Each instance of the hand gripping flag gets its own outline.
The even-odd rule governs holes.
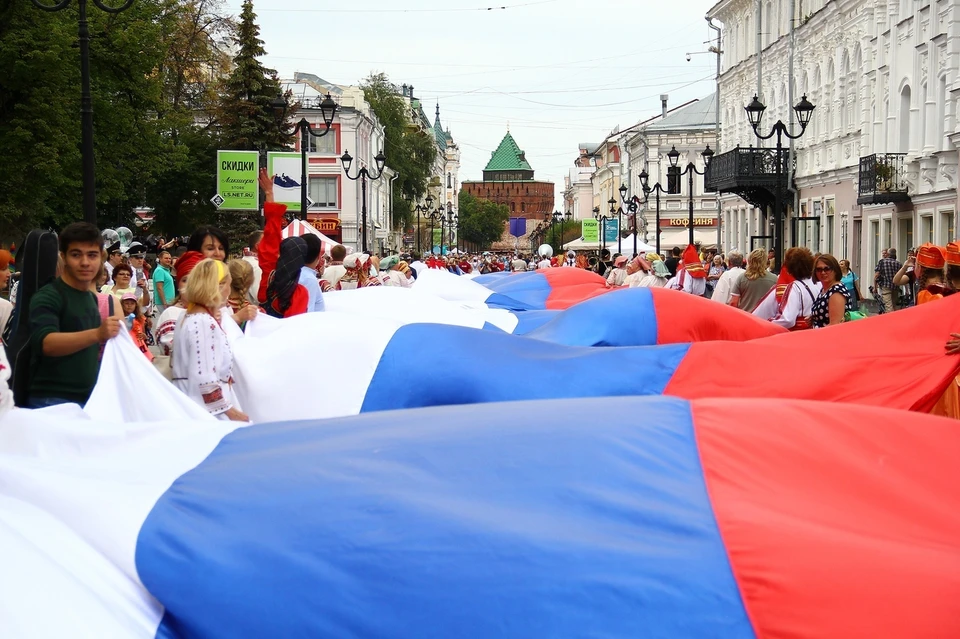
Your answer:
[[[0,428],[0,619],[6,636],[26,639],[56,637],[192,638],[329,637],[641,637],[652,638],[751,637],[929,639],[960,636],[960,489],[956,469],[960,443],[955,421],[865,406],[786,400],[693,400],[651,397],[578,399],[448,407],[381,413],[329,421],[269,424],[236,429],[226,423],[101,424],[67,412],[13,411]]]

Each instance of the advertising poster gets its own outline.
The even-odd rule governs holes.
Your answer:
[[[583,242],[599,242],[599,222],[594,219],[583,219],[581,223]]]
[[[259,209],[259,186],[258,181],[259,155],[258,151],[247,151],[217,150],[217,192],[212,199],[213,203],[221,210],[255,211]]]
[[[302,159],[301,154],[293,152],[267,152],[267,169],[270,175],[274,176],[274,202],[286,204],[288,212],[300,212]]]
[[[619,222],[616,218],[612,220],[607,220],[604,225],[605,242],[608,244],[612,242],[617,242],[619,229]]]

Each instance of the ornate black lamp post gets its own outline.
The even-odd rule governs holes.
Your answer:
[[[301,157],[301,218],[306,219],[308,204],[307,161],[307,153],[308,141],[312,138],[319,138],[325,136],[331,129],[338,106],[328,93],[319,106],[325,128],[319,133],[315,132],[311,124],[306,118],[302,118],[295,127],[294,134],[300,133]]]
[[[621,185],[619,191],[622,203],[626,204],[628,213],[633,222],[633,233],[634,237],[633,248],[633,254],[635,257],[638,253],[638,235],[639,229],[637,217],[639,206],[639,199],[637,196],[627,197],[628,189],[626,185]],[[646,219],[643,219],[644,232],[646,230]],[[645,172],[641,175],[646,176]],[[643,241],[646,242],[646,236]],[[641,180],[647,179],[642,177]]]
[[[385,165],[386,159],[381,150],[374,158],[378,172],[374,175],[365,167],[359,168],[356,176],[350,176],[350,168],[353,158],[346,149],[341,159],[346,177],[355,181],[359,179],[361,181],[362,203],[361,213],[363,234],[362,239],[362,252],[367,253],[367,238],[368,232],[367,225],[366,182],[368,178],[371,180],[378,180],[382,175]]]
[[[459,255],[459,240],[458,233],[456,233],[456,229],[458,229],[459,220],[457,214],[452,210],[452,205],[448,205],[447,212],[448,229],[450,234],[450,238],[447,246],[451,248],[456,240],[456,247]]]
[[[431,254],[433,254],[433,242],[435,223],[439,221],[441,224],[440,253],[442,256],[442,226],[444,218],[444,210],[442,206],[426,215],[431,222],[430,230],[431,228],[430,240],[431,250]]]
[[[649,187],[649,176],[645,169],[638,175],[641,183],[641,188],[644,194],[644,200],[645,206],[648,205],[649,197],[652,191],[655,195],[655,235],[656,233],[655,248],[658,255],[661,250],[660,235],[660,193],[667,193],[667,189],[664,189],[658,181],[653,187]]]
[[[786,124],[780,119],[773,125],[771,131],[765,135],[760,135],[759,128],[766,108],[755,95],[751,103],[745,107],[752,128],[756,136],[763,141],[776,135],[776,147],[777,179],[774,197],[775,237],[774,236],[775,270],[779,271],[783,256],[784,226],[783,195],[783,184],[785,180],[785,172],[782,140],[784,136],[792,140],[800,138],[804,133],[811,119],[815,106],[809,102],[804,94],[799,102],[793,107],[800,129],[799,133],[791,134]]]
[[[426,205],[417,204],[414,210],[417,212],[417,251],[422,257],[421,240],[421,214],[427,216],[431,211],[433,203],[433,199],[431,195],[428,194],[425,200]],[[431,238],[431,244],[432,242],[432,236]]]
[[[694,174],[703,176],[714,154],[713,150],[707,145],[704,151],[701,152],[704,162],[705,167],[703,171],[698,170],[693,162],[688,162],[687,166],[678,175],[688,175],[688,228],[689,236],[688,241],[690,245],[694,245],[694,217],[693,182]],[[673,145],[671,151],[666,153],[671,167],[676,168],[680,154]]]
[[[82,167],[82,202],[85,222],[97,224],[94,147],[93,140],[93,111],[90,81],[89,48],[90,37],[87,16],[87,0],[78,0],[79,26],[79,43],[81,67],[81,145]],[[134,0],[126,0],[119,7],[112,7],[99,0],[92,0],[96,7],[108,13],[117,14],[127,10],[132,4]],[[38,9],[50,12],[64,10],[71,4],[71,0],[63,0],[51,6],[36,0],[31,0]]]
[[[606,222],[613,217],[601,213],[599,207],[593,208],[594,217],[600,224],[601,246],[601,257],[604,250],[606,250],[605,244],[606,232],[605,234]],[[611,206],[611,213],[615,212]]]

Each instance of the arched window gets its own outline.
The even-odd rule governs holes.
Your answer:
[[[910,150],[910,116],[911,90],[908,84],[902,88],[900,95],[900,104],[898,116],[899,136],[899,141],[898,150],[902,153],[908,153]]]

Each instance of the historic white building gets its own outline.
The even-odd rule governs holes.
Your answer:
[[[647,243],[656,246],[659,233],[659,245],[662,252],[676,246],[686,246],[689,241],[690,174],[680,175],[691,161],[701,174],[704,170],[702,153],[708,145],[714,150],[716,146],[716,95],[686,103],[670,111],[666,111],[666,96],[661,96],[664,100],[664,114],[636,128],[626,138],[623,182],[628,188],[628,197],[643,197],[639,176],[642,171],[646,171],[650,189],[659,183],[664,191],[660,195],[660,215],[658,221],[656,213],[656,194],[651,192],[645,208],[641,207],[640,229],[646,228]],[[718,213],[716,193],[705,191],[703,175],[694,174],[692,196],[694,211],[694,241],[706,246],[716,246]],[[680,154],[676,168],[671,168],[668,155],[674,147]]]
[[[308,175],[308,194],[312,203],[306,216],[322,233],[360,251],[363,245],[362,196],[360,180],[347,179],[339,157],[346,151],[354,158],[349,174],[354,177],[362,166],[376,174],[374,158],[384,147],[384,130],[358,87],[333,85],[311,74],[297,73],[293,81],[283,81],[283,90],[292,90],[294,98],[302,107],[291,116],[294,123],[305,117],[319,133],[325,127],[318,104],[328,92],[339,107],[330,132],[321,138],[307,138]],[[387,166],[379,180],[366,180],[367,246],[369,251],[381,252],[395,248],[396,240],[390,241],[389,232],[392,227],[391,181],[396,174]],[[295,151],[301,151],[301,140],[297,137]]]
[[[788,166],[796,165],[787,198],[788,211],[784,246],[800,245],[852,260],[854,269],[869,274],[884,247],[896,247],[900,252],[928,241],[942,244],[956,238],[958,140],[956,109],[960,88],[958,73],[960,46],[960,4],[953,0],[722,0],[707,15],[723,23],[723,70],[720,78],[721,124],[720,147],[728,172],[722,202],[725,248],[769,245],[772,225],[770,190],[758,178],[777,164],[750,146],[772,148],[776,141],[759,142],[752,132],[744,108],[756,92],[767,107],[760,129],[765,134],[779,118],[798,131],[791,107],[804,95],[817,107],[806,133],[796,142]]]

